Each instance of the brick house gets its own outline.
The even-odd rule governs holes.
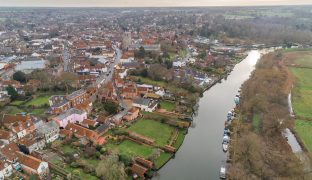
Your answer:
[[[71,107],[76,107],[76,106],[85,102],[89,100],[89,96],[86,90],[82,89],[75,91],[66,97],[70,102]]]
[[[73,132],[74,136],[80,139],[81,138],[86,138],[95,144],[100,145],[102,145],[105,141],[106,140],[102,137],[100,137],[100,135],[94,131],[91,130],[81,126],[73,123],[69,123],[66,127],[65,129]]]

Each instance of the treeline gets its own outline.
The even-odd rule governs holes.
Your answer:
[[[289,116],[287,100],[287,94],[290,90],[292,78],[289,74],[288,69],[283,65],[281,53],[275,52],[264,56],[259,63],[256,70],[248,81],[243,85],[242,92],[242,102],[240,106],[240,121],[241,125],[237,127],[237,138],[233,139],[231,152],[232,162],[230,169],[230,179],[308,179],[307,175],[303,173],[303,168],[298,158],[292,152],[286,140],[282,135],[282,131],[291,120]],[[261,121],[258,123],[254,122]]]
[[[281,44],[291,42],[295,43],[312,44],[312,27],[306,25],[303,23],[293,23],[299,21],[298,18],[292,17],[287,18],[273,17],[267,17],[247,19],[237,20],[232,20],[226,19],[222,16],[217,16],[219,17],[214,17],[210,23],[205,23],[202,28],[197,29],[197,34],[206,37],[221,37],[225,35],[231,38],[238,38],[246,40],[254,43]]]

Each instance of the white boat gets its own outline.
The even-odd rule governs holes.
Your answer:
[[[226,152],[228,151],[228,148],[229,146],[227,142],[224,142],[222,145],[223,151]]]
[[[226,179],[226,167],[225,166],[221,166],[220,171],[220,179]]]

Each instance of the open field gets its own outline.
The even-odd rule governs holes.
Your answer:
[[[311,108],[312,100],[312,69],[302,68],[291,68],[291,72],[295,75],[296,79],[296,83],[293,92],[293,100],[292,98],[294,110],[296,114],[296,115],[307,118],[312,118],[312,106]]]
[[[46,104],[48,104],[48,100],[50,96],[39,96],[41,97],[37,97],[33,99],[25,104],[27,106],[42,106]]]
[[[169,111],[173,111],[175,108],[175,104],[171,102],[167,101],[162,101],[160,104],[160,106],[161,108],[166,110]]]
[[[292,93],[292,103],[294,110],[295,114],[297,118],[295,122],[294,128],[297,133],[307,149],[311,154],[312,150],[312,121],[302,120],[305,119],[312,119],[312,105],[311,107],[312,101],[312,55],[311,51],[294,51],[286,53],[286,57],[288,57],[287,65],[290,66],[290,70],[295,77],[295,81],[294,86]]]
[[[296,120],[295,123],[295,128],[296,132],[297,132],[304,143],[309,152],[312,153],[312,121]]]
[[[140,119],[131,126],[127,129],[134,132],[145,136],[151,138],[155,140],[157,145],[162,146],[166,145],[171,136],[173,131],[174,131],[174,127],[172,127],[166,124],[152,120],[146,119]]]
[[[108,149],[113,150],[117,150],[119,154],[123,155],[130,158],[136,156],[140,156],[146,158],[147,158],[152,155],[153,151],[153,147],[144,145],[140,145],[129,140],[126,140],[121,143],[122,144],[117,145],[113,144],[109,144],[107,145]]]

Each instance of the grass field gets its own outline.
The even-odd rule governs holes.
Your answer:
[[[312,123],[311,121],[297,120],[295,122],[295,129],[297,133],[298,133],[305,145],[309,152],[312,153]]]
[[[292,103],[294,110],[295,114],[298,118],[295,122],[295,130],[304,144],[307,149],[311,154],[312,150],[312,121],[305,121],[300,118],[308,119],[312,119],[312,105],[311,107],[312,101],[312,53],[309,51],[298,51],[296,52],[291,52],[291,60],[288,64],[294,64],[300,67],[304,67],[305,68],[291,67],[290,69],[292,73],[295,77],[295,82],[294,87],[292,93]]]
[[[76,150],[70,146],[69,145],[65,145],[61,147],[64,154],[68,154],[71,153],[69,154],[76,153]]]
[[[158,169],[172,157],[172,154],[162,152],[158,158],[156,159],[154,163],[155,163],[156,170],[157,169]]]
[[[22,104],[23,103],[25,102],[23,101],[16,100],[10,103],[10,105],[13,105],[18,106]]]
[[[186,135],[185,134],[187,130],[179,130],[179,133],[175,143],[174,142],[173,147],[178,148],[182,145],[183,142]]]
[[[296,78],[296,82],[295,87],[293,91],[293,97],[292,101],[295,113],[299,116],[310,118],[312,118],[312,106],[311,108],[312,100],[312,69],[302,68],[291,68],[292,73],[294,74]]]
[[[173,111],[175,108],[175,104],[171,102],[167,101],[162,101],[160,104],[160,106],[161,108],[166,110],[169,111]]]
[[[138,121],[128,128],[129,130],[148,137],[153,139],[155,140],[157,145],[162,146],[166,145],[171,136],[171,135],[174,130],[174,128],[166,124],[161,123],[153,120],[143,119],[139,119]]]
[[[131,141],[127,140],[126,140],[121,143],[122,144],[117,145],[113,144],[109,144],[107,145],[108,149],[115,150],[117,150],[119,154],[129,157],[140,156],[146,158],[147,158],[152,155],[153,151],[153,147],[142,145],[140,145]]]
[[[48,104],[48,100],[50,96],[39,96],[41,97],[37,97],[33,99],[25,104],[27,106],[42,106],[46,104]]]
[[[136,78],[141,80],[139,81],[144,84],[147,84],[157,86],[166,87],[167,85],[167,83],[163,81],[155,81],[149,78],[147,78],[139,76],[139,77]]]

